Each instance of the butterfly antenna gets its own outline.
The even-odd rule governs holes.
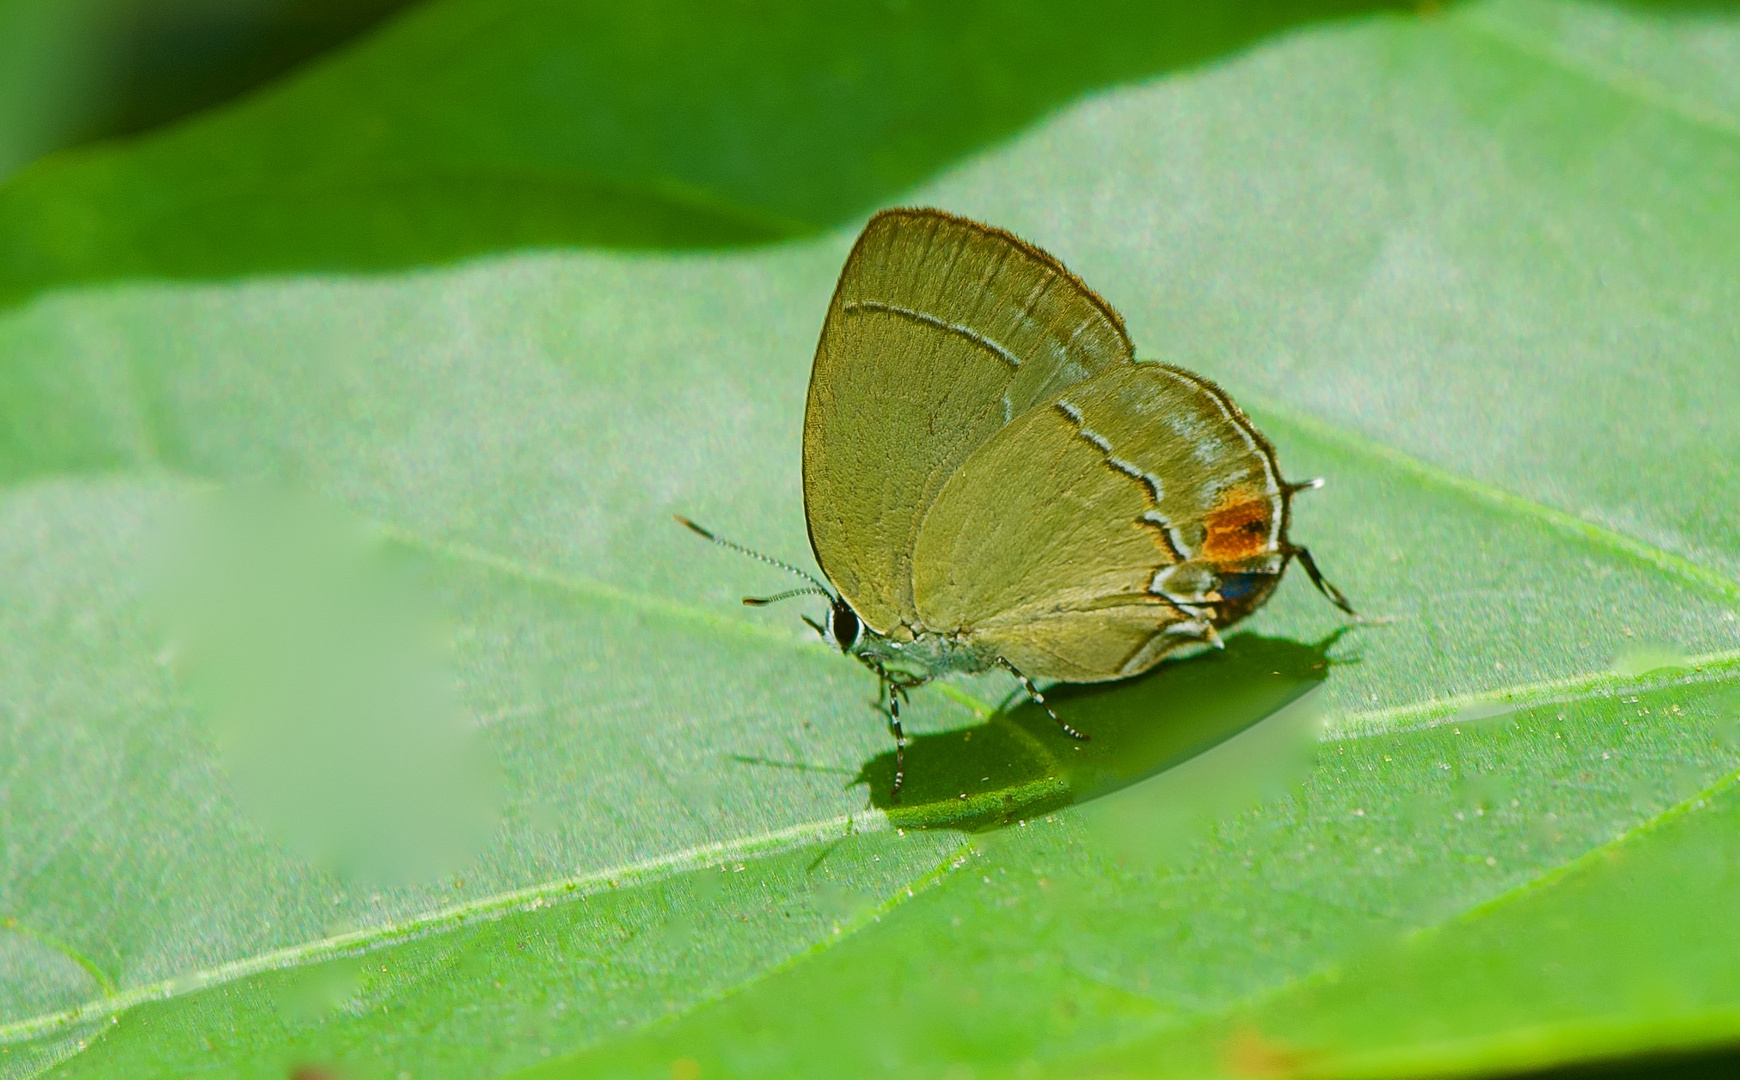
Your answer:
[[[802,595],[817,595],[822,596],[832,601],[832,595],[820,589],[812,587],[805,587],[786,591],[769,597],[744,597],[742,601],[747,606],[764,606]]]
[[[832,600],[833,595],[822,582],[801,569],[714,534],[696,523],[680,515],[674,515],[675,520],[704,538],[720,546],[778,568],[807,581],[822,595]],[[768,603],[794,595],[799,595],[811,590],[799,589],[757,603]],[[746,598],[745,603],[751,603],[755,598]]]

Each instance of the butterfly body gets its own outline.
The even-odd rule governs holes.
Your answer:
[[[922,680],[948,673],[975,674],[986,672],[998,666],[997,652],[967,635],[939,633],[923,630],[914,634],[911,640],[900,641],[867,628],[861,631],[856,642],[845,651],[867,661],[873,661],[891,671],[911,674]]]

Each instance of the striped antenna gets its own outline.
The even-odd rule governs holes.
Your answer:
[[[828,587],[808,573],[794,566],[717,535],[681,515],[674,515],[675,520],[704,538],[718,545],[783,570],[811,583],[815,591],[831,600],[835,597]],[[801,589],[762,601],[756,601],[752,598],[745,598],[745,604],[769,603],[794,595],[798,595],[812,591]]]

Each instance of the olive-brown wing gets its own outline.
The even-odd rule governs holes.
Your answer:
[[[806,403],[803,473],[806,511],[813,550],[825,573],[872,629],[904,639],[917,621],[910,566],[920,519],[959,464],[1010,421],[1069,386],[1132,358],[1129,343],[1116,313],[1052,257],[1006,233],[935,210],[894,210],[871,219],[845,264],[821,334]]]
[[[1217,585],[1223,572],[1279,573],[1285,501],[1270,448],[1216,386],[1187,372],[1154,363],[1114,367],[1057,395],[1004,428],[971,455],[947,482],[922,522],[916,548],[915,600],[924,625],[1006,659],[1031,676],[1086,682],[1125,677],[1144,670],[1173,648],[1203,639],[1216,619]]]

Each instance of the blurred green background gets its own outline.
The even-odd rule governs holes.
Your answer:
[[[39,156],[71,146],[143,132],[238,97],[353,39],[409,3],[360,0],[101,0],[61,2],[10,0],[0,8],[0,117],[0,175],[8,175]]]
[[[13,171],[51,149],[93,144],[14,178],[0,197],[0,299],[61,283],[129,276],[226,277],[248,273],[402,268],[495,251],[574,245],[700,247],[773,241],[838,225],[1087,91],[1203,62],[1283,29],[1381,6],[1342,0],[1270,0],[1240,5],[902,3],[897,0],[830,4],[686,3],[448,2],[405,10],[377,46],[344,47],[403,4],[289,0],[243,4],[183,0],[63,4],[7,0],[6,115],[0,119],[0,170]],[[100,144],[187,115],[190,120],[118,156]],[[198,117],[197,110],[257,88],[261,92],[233,109]]]

